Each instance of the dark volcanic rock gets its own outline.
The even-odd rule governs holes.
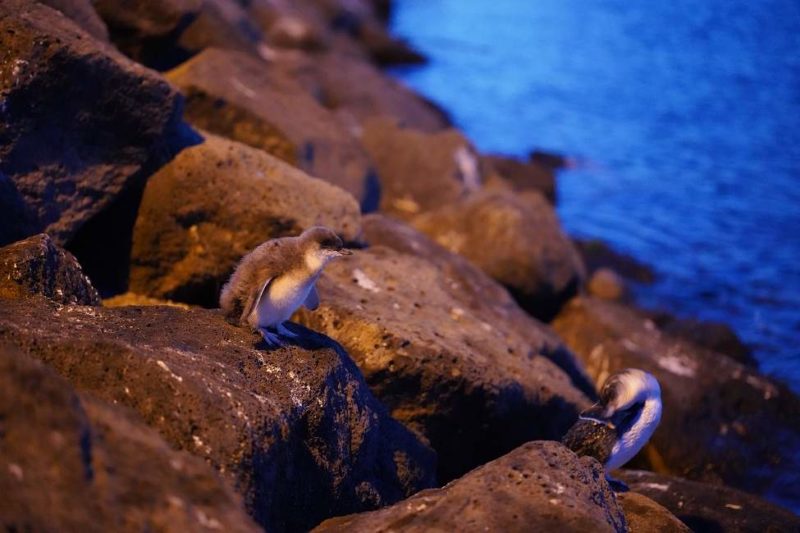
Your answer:
[[[800,401],[784,386],[720,354],[708,351],[661,332],[651,320],[631,309],[616,303],[588,298],[575,298],[552,324],[569,347],[578,354],[597,383],[603,382],[609,374],[628,367],[640,368],[655,375],[660,382],[664,407],[661,423],[650,442],[656,452],[651,458],[651,467],[665,469],[682,477],[727,484],[756,493],[769,494],[787,501],[800,502],[800,458],[796,452],[800,447]]]
[[[361,531],[381,532],[392,531],[415,532],[444,531],[475,532],[493,531],[512,532],[532,531],[597,532],[627,532],[624,515],[605,479],[602,469],[596,461],[588,458],[579,458],[556,442],[531,442],[494,461],[480,467],[442,488],[424,491],[393,506],[377,511],[327,520],[315,529],[317,533]]]
[[[29,295],[40,294],[52,300],[63,304],[76,303],[86,305],[99,305],[100,301],[99,296],[89,280],[83,273],[80,265],[72,255],[54,244],[48,235],[41,234],[13,244],[0,248],[0,298],[23,298]]]
[[[623,470],[620,476],[632,490],[645,495],[668,509],[695,532],[711,533],[733,531],[768,533],[800,531],[800,517],[780,507],[748,494],[723,486],[714,486],[650,472]]]
[[[568,375],[551,360],[571,357],[550,330],[532,320],[520,331],[504,319],[512,313],[501,303],[483,303],[474,286],[448,266],[438,266],[425,259],[379,246],[374,246],[328,265],[318,283],[322,303],[317,311],[300,310],[300,320],[340,341],[354,358],[376,396],[389,407],[394,417],[427,438],[439,455],[441,480],[449,480],[531,439],[559,439],[589,400],[573,383]]]
[[[270,351],[258,350],[259,336],[228,324],[219,313],[200,309],[187,311],[169,307],[96,308],[77,306],[60,306],[39,299],[22,301],[4,300],[0,306],[0,339],[51,365],[80,391],[90,392],[103,400],[131,407],[173,447],[199,455],[219,470],[244,498],[250,514],[269,531],[296,530],[310,527],[329,516],[372,509],[394,502],[432,484],[433,455],[406,430],[387,415],[385,409],[372,397],[356,367],[338,345],[323,337],[299,328],[300,344]]]
[[[34,219],[35,231],[46,230],[58,244],[63,244],[91,217],[100,212],[149,168],[166,160],[181,144],[180,97],[161,77],[123,57],[109,45],[95,40],[56,10],[28,0],[4,0],[0,5],[0,172],[10,178]]]
[[[327,225],[349,242],[360,234],[360,210],[354,198],[341,189],[321,180],[316,179],[260,150],[208,134],[204,143],[185,150],[148,180],[134,230],[130,287],[132,291],[146,295],[216,307],[220,289],[241,257],[264,241],[275,237],[299,234],[303,229],[315,225]]]
[[[35,233],[38,227],[37,218],[35,214],[26,203],[25,199],[19,191],[13,181],[0,171],[0,245],[12,243]]]
[[[553,204],[556,200],[556,191],[555,174],[553,169],[539,163],[523,161],[506,156],[496,155],[481,156],[481,162],[489,166],[517,190],[521,191],[532,190],[540,192]]]
[[[186,116],[193,125],[266,151],[302,169],[311,175],[328,181],[350,192],[363,204],[369,195],[371,182],[374,178],[368,157],[355,137],[340,124],[329,110],[322,107],[295,82],[258,59],[238,52],[209,49],[167,74],[167,78],[181,89],[186,98]]]
[[[412,220],[413,225],[448,249],[469,259],[485,272],[508,288],[524,308],[539,319],[550,320],[566,300],[575,295],[585,276],[583,263],[568,237],[563,233],[554,210],[538,192],[519,193],[488,191],[473,194],[463,200],[420,215]]]
[[[90,0],[40,0],[40,3],[47,5],[61,12],[84,30],[95,38],[102,41],[109,41],[109,35],[105,24],[98,15]]]
[[[208,528],[239,532],[255,532],[259,529],[246,514],[240,500],[204,461],[185,452],[175,451],[154,431],[123,410],[87,396],[79,396],[65,380],[43,365],[8,345],[0,344],[0,465],[0,494],[0,526],[5,531],[196,531]]]
[[[547,326],[539,322],[521,309],[505,288],[463,257],[449,251],[412,227],[400,221],[378,214],[370,214],[362,218],[363,238],[371,245],[381,245],[401,253],[421,257],[438,268],[447,279],[452,281],[449,287],[466,308],[482,316],[483,320],[497,328],[511,338],[522,337],[522,342],[539,347],[543,337],[547,339],[542,353],[558,365],[568,374],[576,387],[592,398],[596,393],[594,384],[574,355],[567,350]]]
[[[427,211],[459,200],[468,193],[480,189],[482,180],[478,160],[475,150],[461,133],[454,129],[432,133],[402,127],[396,120],[389,118],[367,120],[364,126],[361,141],[375,164],[381,183],[381,210],[407,220],[422,211]]]
[[[651,499],[636,492],[622,492],[616,494],[617,501],[623,510],[630,533],[688,533],[692,531],[672,513]]]

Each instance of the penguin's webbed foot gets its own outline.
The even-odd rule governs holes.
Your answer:
[[[258,330],[262,335],[267,345],[272,348],[277,347],[283,346],[283,342],[280,338],[277,333],[272,332],[267,328],[263,327],[259,327]]]
[[[283,337],[290,339],[294,339],[300,336],[296,333],[295,333],[290,330],[284,325],[286,323],[279,323],[276,328],[278,334]]]
[[[627,492],[630,490],[626,483],[620,480],[615,479],[609,476],[606,476],[606,480],[613,491],[618,493],[623,492]]]

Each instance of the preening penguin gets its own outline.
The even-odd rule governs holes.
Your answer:
[[[600,393],[600,401],[580,414],[577,421],[562,439],[562,443],[579,455],[593,457],[603,464],[607,472],[616,469],[628,462],[648,441],[660,422],[662,407],[660,385],[654,376],[641,370],[631,368],[619,372],[609,377],[604,384]],[[617,481],[611,480],[615,484],[624,485]]]
[[[291,338],[297,336],[282,325],[302,304],[313,310],[318,306],[319,300],[315,284],[325,265],[334,258],[353,253],[343,247],[342,241],[331,229],[318,226],[307,229],[300,236],[273,239],[262,243],[242,259],[222,291],[220,298],[220,305],[228,320],[239,325],[249,326],[261,333],[268,345],[277,346],[282,344],[280,336]]]

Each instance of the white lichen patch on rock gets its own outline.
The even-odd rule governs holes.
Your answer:
[[[353,270],[353,277],[358,286],[370,292],[377,293],[381,291],[377,284],[370,278],[367,275],[363,270],[357,268]]]

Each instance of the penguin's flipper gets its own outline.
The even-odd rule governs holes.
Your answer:
[[[241,323],[247,323],[250,316],[267,290],[270,284],[274,278],[268,278],[258,289],[251,291],[245,304],[241,317]]]
[[[316,310],[318,307],[320,302],[318,293],[315,285],[312,286],[304,303],[304,306],[310,310]]]

